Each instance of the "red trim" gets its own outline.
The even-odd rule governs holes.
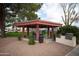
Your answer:
[[[18,26],[22,26],[20,27],[30,25],[35,25],[39,24],[40,25],[53,26],[62,26],[62,24],[58,23],[45,21],[41,20],[31,20],[33,21],[25,22],[18,22],[13,25]]]

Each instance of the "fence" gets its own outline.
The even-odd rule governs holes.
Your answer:
[[[56,38],[56,42],[64,44],[70,46],[75,47],[76,45],[76,37],[74,36],[73,35],[72,40],[66,39],[65,36],[61,36],[60,38]]]

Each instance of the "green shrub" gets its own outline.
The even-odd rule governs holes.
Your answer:
[[[34,45],[35,43],[34,39],[29,39],[29,45]]]
[[[28,44],[30,45],[34,45],[35,43],[34,32],[31,32],[29,36],[29,39]]]
[[[42,34],[45,35],[47,31],[46,30],[42,30]]]
[[[73,33],[76,37],[76,32],[79,32],[79,29],[77,27],[73,26],[63,26],[62,28],[61,26],[57,32],[57,34],[60,34],[65,35],[67,33]]]
[[[74,26],[63,26],[62,28],[61,26],[57,32],[57,34],[60,34],[65,35],[67,33],[73,33],[74,36],[76,36],[77,41],[76,39],[77,43],[79,43],[78,40],[79,42],[79,28],[78,28]]]
[[[41,32],[44,37],[46,37],[44,36],[48,33],[47,32],[46,30],[42,30],[42,32]]]

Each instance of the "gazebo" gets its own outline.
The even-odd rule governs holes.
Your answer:
[[[47,32],[48,33],[47,36],[50,37],[50,27],[52,30],[53,33],[54,32],[54,28],[57,27],[63,26],[61,25],[63,24],[52,22],[41,20],[37,19],[35,20],[34,20],[26,22],[17,22],[13,24],[17,27],[22,27],[22,32],[24,33],[25,32],[25,28],[27,28],[27,34],[29,37],[29,28],[35,28],[36,38],[36,40],[40,40],[39,39],[40,34],[39,36],[40,33],[40,28],[47,28],[48,29]],[[52,32],[52,38],[54,35]]]

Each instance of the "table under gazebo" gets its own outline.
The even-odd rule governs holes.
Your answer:
[[[49,39],[50,35],[50,27],[52,30],[52,32],[54,32],[54,28],[62,26],[62,24],[53,22],[46,21],[37,19],[35,20],[34,20],[26,22],[17,22],[13,24],[17,27],[22,27],[22,32],[24,33],[25,32],[25,28],[27,28],[27,36],[29,36],[29,28],[34,28],[35,30],[36,36],[36,40],[41,40],[39,38],[40,34],[39,36],[40,32],[40,28],[47,28],[47,35]],[[52,33],[52,38],[54,35],[54,33]]]

